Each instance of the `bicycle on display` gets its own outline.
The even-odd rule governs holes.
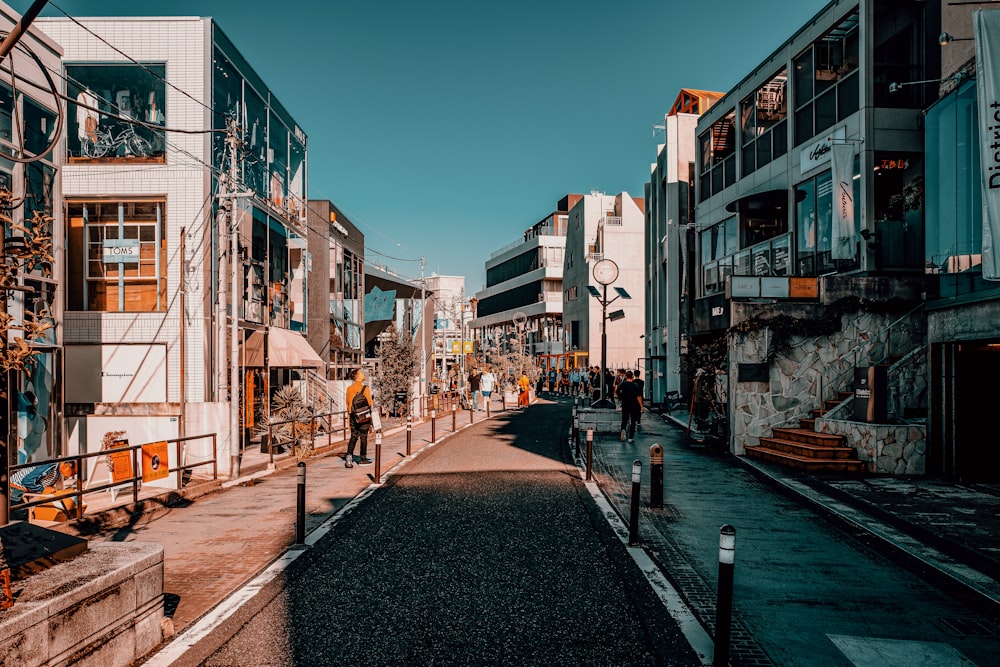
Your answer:
[[[134,125],[129,124],[119,133],[115,136],[111,129],[96,131],[93,139],[85,139],[82,143],[82,152],[85,157],[94,158],[99,158],[107,156],[124,157],[128,156],[141,157],[149,157],[153,151],[153,146],[151,142],[136,133]]]

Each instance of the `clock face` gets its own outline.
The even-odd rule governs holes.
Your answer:
[[[612,283],[618,278],[618,266],[614,261],[607,259],[603,259],[594,264],[593,273],[595,280],[603,285],[607,285]]]

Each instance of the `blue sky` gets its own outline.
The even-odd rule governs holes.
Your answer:
[[[427,274],[464,275],[469,296],[485,285],[484,264],[492,251],[518,238],[523,230],[546,216],[564,194],[595,190],[641,197],[660,137],[653,132],[682,86],[726,92],[826,4],[825,0],[623,0],[505,0],[501,2],[446,0],[314,0],[278,3],[259,0],[51,0],[43,15],[61,15],[57,7],[73,16],[150,15],[212,16],[309,136],[309,197],[333,200],[365,234],[369,258],[412,278],[420,275],[419,257],[425,257]],[[31,0],[6,0],[18,12],[26,11]]]

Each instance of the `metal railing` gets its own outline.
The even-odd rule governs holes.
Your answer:
[[[127,485],[131,487],[132,503],[138,502],[139,490],[142,480],[142,448],[152,442],[138,445],[126,445],[110,449],[61,457],[40,462],[11,465],[9,469],[11,474],[19,470],[35,468],[39,466],[71,464],[75,473],[75,483],[71,489],[60,489],[35,500],[12,504],[8,496],[8,516],[15,511],[47,504],[70,497],[75,501],[74,518],[79,519],[83,517],[84,505],[82,501],[85,495],[120,488]],[[212,480],[218,479],[217,454],[217,434],[212,433],[164,440],[167,444],[174,443],[176,467],[168,467],[168,474],[177,473],[177,489],[184,488],[184,473],[197,467],[212,465]],[[95,457],[108,459],[111,481],[97,486],[85,486],[85,462]],[[210,438],[212,443],[212,459],[189,464],[182,464],[185,443]],[[129,470],[131,474],[127,477],[114,479],[112,456],[121,454],[129,458]],[[34,492],[24,492],[30,495],[41,495]]]
[[[833,398],[842,388],[853,385],[853,374],[860,361],[864,361],[866,365],[879,364],[892,357],[894,353],[902,355],[911,351],[916,347],[914,340],[918,338],[912,333],[921,323],[914,323],[911,318],[925,306],[921,303],[878,331],[875,335],[859,343],[829,364],[837,363],[841,368],[828,381],[825,374],[820,374],[818,386],[819,406],[822,410],[828,398],[826,389],[834,387],[829,398]],[[907,336],[903,337],[900,332],[907,332]]]

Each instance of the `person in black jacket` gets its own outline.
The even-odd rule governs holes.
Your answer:
[[[635,384],[633,371],[629,370],[625,375],[625,379],[618,385],[617,396],[620,402],[622,412],[621,429],[621,440],[628,438],[628,442],[634,442],[635,429],[642,411],[642,394],[639,386]]]

